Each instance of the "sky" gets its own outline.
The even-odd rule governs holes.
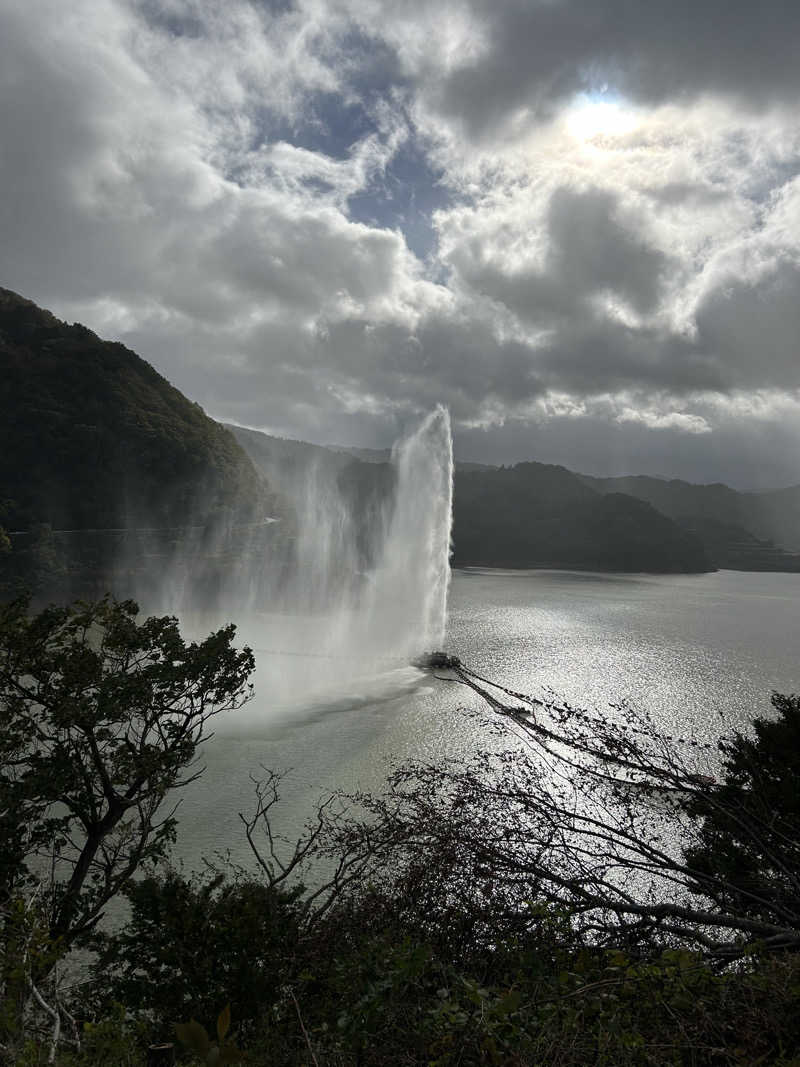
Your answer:
[[[450,408],[459,458],[496,464],[535,459],[594,474],[644,473],[758,489],[800,483],[800,4],[763,0],[192,0],[0,0],[0,284],[135,350],[215,418],[313,442],[385,447],[440,401]]]

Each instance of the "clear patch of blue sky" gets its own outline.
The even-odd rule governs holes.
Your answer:
[[[338,63],[344,83],[342,92],[317,92],[304,99],[302,117],[290,123],[266,112],[261,116],[264,139],[271,142],[285,140],[299,147],[321,152],[335,159],[347,159],[353,145],[380,129],[376,117],[379,111],[405,84],[398,67],[395,53],[382,42],[371,38],[357,30],[352,30],[338,44]]]
[[[292,123],[265,111],[259,118],[255,148],[260,144],[281,141],[340,160],[348,159],[355,145],[372,135],[384,137],[378,116],[384,113],[388,101],[391,107],[403,108],[398,102],[403,86],[394,55],[383,46],[355,31],[343,44],[343,51],[353,62],[346,93],[316,93],[305,101],[302,117]],[[402,230],[413,253],[424,260],[436,247],[436,234],[431,222],[433,212],[449,204],[450,194],[440,182],[440,175],[430,164],[423,147],[415,138],[411,127],[409,135],[400,146],[383,173],[375,176],[370,186],[348,199],[348,212],[352,219],[372,226]],[[321,193],[325,191],[324,183],[319,183]]]
[[[371,111],[362,98],[347,100],[336,93],[317,93],[308,103],[301,121],[292,124],[280,123],[270,131],[272,140],[285,140],[298,147],[322,153],[335,159],[343,160],[349,157],[353,145],[377,131],[377,125]]]
[[[436,249],[436,234],[431,221],[435,211],[446,206],[450,200],[450,193],[440,182],[440,175],[431,166],[422,147],[411,136],[395,154],[383,174],[378,176],[371,187],[360,192],[350,198],[348,204],[350,218],[374,226],[401,230],[404,234],[409,248],[423,260]]]
[[[385,110],[387,101],[397,101],[405,85],[394,52],[380,41],[355,28],[338,43],[346,86],[343,92],[317,92],[305,99],[300,118],[291,122],[266,107],[256,115],[252,148],[281,141],[340,160],[348,159],[355,145],[372,135],[383,136],[377,116]],[[436,249],[436,234],[431,222],[433,212],[449,203],[448,193],[412,133],[397,151],[383,174],[376,175],[370,186],[349,199],[348,212],[352,219],[375,227],[402,230],[411,251],[424,260]],[[155,0],[140,0],[140,8],[150,23],[175,37],[199,37],[206,31],[201,21],[187,11],[179,17],[167,11]],[[292,0],[261,0],[263,6],[274,13],[290,9]],[[330,189],[322,179],[309,178],[308,186],[324,195]],[[233,171],[226,176],[236,182],[238,175]]]
[[[383,43],[356,29],[338,43],[346,86],[343,92],[316,92],[304,100],[301,116],[291,122],[266,106],[256,114],[252,149],[281,141],[340,160],[348,159],[357,144],[372,135],[384,137],[378,116],[385,113],[387,103],[400,109],[404,82],[394,53]],[[433,213],[449,203],[449,195],[412,132],[392,158],[384,173],[375,176],[370,186],[349,199],[348,206],[349,217],[371,226],[402,231],[411,250],[424,260],[436,249],[436,234],[431,222]],[[200,37],[206,30],[201,20],[187,11],[179,15],[168,12],[155,0],[140,0],[140,9],[151,24],[174,37]],[[275,13],[291,8],[291,0],[262,0],[263,6]],[[323,195],[331,190],[322,179],[309,178],[309,187]],[[235,181],[239,179],[234,170],[226,176]]]

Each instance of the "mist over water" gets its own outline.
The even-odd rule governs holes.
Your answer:
[[[231,719],[220,725],[224,730],[258,728],[258,722],[303,710],[376,701],[417,685],[422,674],[409,663],[418,653],[442,646],[446,627],[452,511],[453,458],[449,413],[439,405],[410,433],[394,445],[389,465],[357,465],[363,482],[354,486],[332,475],[331,466],[313,460],[275,481],[291,509],[294,527],[286,541],[290,563],[277,551],[267,550],[261,559],[250,558],[247,566],[206,610],[180,613],[184,628],[197,637],[223,622],[234,621],[238,626],[237,643],[250,645],[256,654],[256,699],[245,709],[238,724]]]

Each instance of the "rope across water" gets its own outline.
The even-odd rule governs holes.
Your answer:
[[[394,668],[413,666],[423,670],[451,670],[457,679],[477,693],[496,711],[510,715],[533,714],[533,706],[544,706],[544,702],[536,698],[510,689],[481,675],[470,668],[457,657],[440,651],[422,654],[410,662],[402,657],[362,656],[348,656],[300,650],[253,648],[254,652],[270,655],[347,662],[368,662]],[[484,685],[522,702],[522,706],[509,707],[487,690]]]

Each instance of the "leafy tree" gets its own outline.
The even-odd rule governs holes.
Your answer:
[[[116,1001],[135,1006],[148,1017],[156,1038],[169,1035],[175,1022],[192,1018],[212,1029],[221,1006],[229,1001],[238,1030],[251,1028],[278,998],[296,947],[299,929],[299,912],[296,902],[301,890],[277,890],[254,879],[208,874],[187,879],[179,871],[169,870],[130,883],[123,891],[131,906],[130,918],[122,929],[100,935],[94,942],[99,951],[93,970],[95,995],[101,1005]]]
[[[699,873],[697,892],[706,893],[709,880],[715,877],[721,882],[714,898],[720,907],[758,919],[776,920],[800,927],[800,696],[773,694],[772,704],[779,717],[773,720],[754,719],[752,736],[737,733],[719,743],[724,779],[717,789],[687,797],[687,810],[700,821],[698,840],[688,851],[688,863]]]
[[[46,931],[62,952],[97,923],[106,904],[144,863],[161,858],[175,831],[174,808],[164,813],[164,802],[173,790],[194,781],[201,772],[195,761],[198,746],[208,735],[208,721],[220,712],[239,708],[251,694],[248,678],[254,666],[251,650],[233,648],[235,626],[226,626],[198,643],[184,643],[174,617],[138,619],[138,605],[106,598],[97,603],[48,608],[31,618],[25,600],[17,600],[0,610],[0,907],[48,871],[52,884],[46,897]]]

